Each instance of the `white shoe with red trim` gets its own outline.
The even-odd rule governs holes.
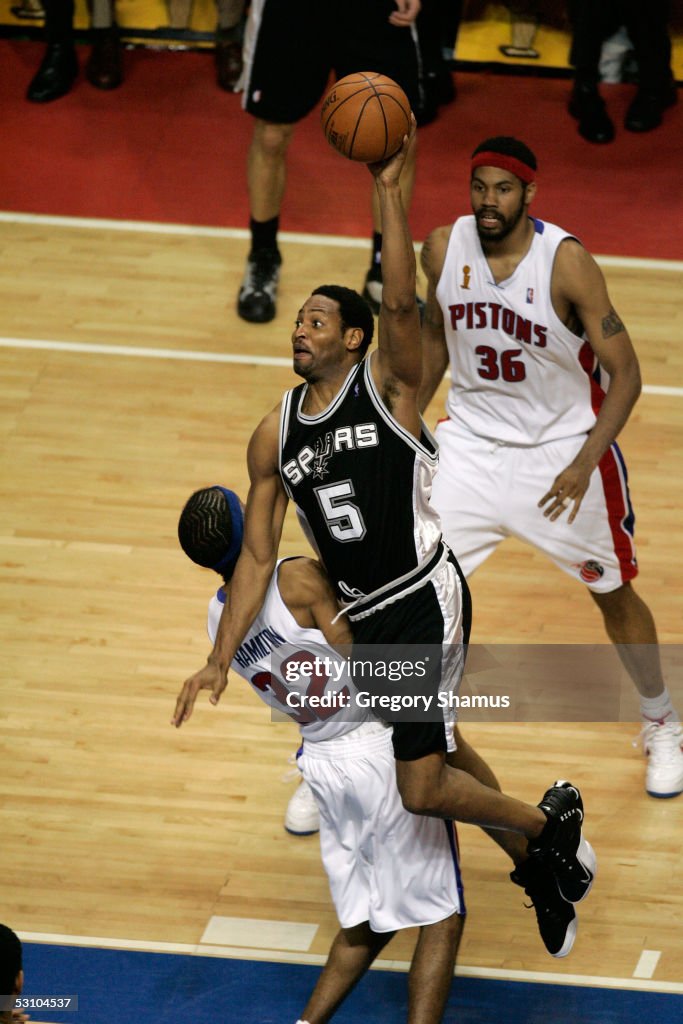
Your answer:
[[[671,798],[683,793],[683,727],[680,722],[645,722],[641,733],[644,752],[648,758],[646,777],[646,790],[649,795],[658,798]]]

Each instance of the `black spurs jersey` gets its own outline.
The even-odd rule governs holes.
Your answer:
[[[438,516],[429,503],[432,479],[438,461],[437,444],[424,426],[419,441],[397,423],[381,399],[371,375],[370,360],[364,360],[350,372],[337,396],[324,411],[312,417],[301,412],[308,385],[304,383],[284,395],[280,426],[280,471],[286,491],[307,523],[322,560],[342,602],[356,601],[393,582],[399,583],[433,557],[440,547],[441,530]]]

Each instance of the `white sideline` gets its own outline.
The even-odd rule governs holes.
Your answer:
[[[107,230],[246,240],[250,237],[248,229],[220,228],[168,223],[60,216],[0,211],[0,222],[64,227],[94,230]],[[367,248],[369,244],[368,238],[289,232],[279,232],[279,238],[283,241],[296,244],[332,246],[347,248]],[[683,261],[673,260],[607,256],[597,255],[596,260],[603,266],[683,272]]]
[[[277,357],[253,354],[218,353],[137,346],[124,346],[85,342],[72,342],[43,339],[31,339],[8,337],[0,337],[0,348],[9,348],[59,351],[86,354],[100,354],[110,356],[147,358],[229,364],[256,365],[291,368],[291,358]],[[678,397],[683,397],[683,387],[651,385],[643,385],[642,394]]]

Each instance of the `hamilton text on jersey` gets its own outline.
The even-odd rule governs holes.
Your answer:
[[[270,655],[271,651],[285,644],[286,640],[270,627],[266,627],[250,639],[246,640],[237,650],[234,659],[240,667],[245,668],[262,658]]]

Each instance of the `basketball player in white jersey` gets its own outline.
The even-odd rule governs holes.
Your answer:
[[[456,835],[451,823],[413,815],[404,810],[396,785],[390,728],[367,710],[345,708],[331,698],[354,686],[346,674],[339,680],[287,679],[286,666],[289,660],[329,656],[334,644],[350,644],[352,637],[320,562],[302,557],[278,561],[264,603],[231,664],[265,704],[290,717],[300,728],[304,754],[300,759],[305,785],[312,793],[321,824],[321,852],[342,930],[335,943],[325,974],[339,971],[338,956],[348,956],[347,942],[364,947],[355,956],[362,974],[398,928],[434,923],[424,930],[413,963],[413,979],[420,980],[422,957],[432,957],[434,942],[447,957],[434,979],[437,992],[446,995],[451,948],[454,959],[465,914]],[[214,640],[243,537],[243,509],[238,497],[231,491],[217,485],[196,491],[186,503],[177,527],[181,547],[193,562],[218,572],[224,582],[208,605],[208,634]],[[527,853],[525,840],[518,834],[490,830],[489,834],[513,861],[512,881],[524,888],[535,909],[541,936],[550,955],[566,957],[574,945],[578,924],[573,904],[562,897],[551,873]],[[495,775],[455,727],[456,750],[448,756],[451,764],[476,776],[483,784],[499,789]],[[338,1003],[361,975],[342,971],[340,987],[333,986],[324,974],[316,988]],[[331,699],[328,707],[316,712],[301,710],[306,694],[312,690]],[[310,1024],[324,1013],[323,996],[315,995],[316,1014],[308,1006],[304,1016]],[[183,724],[176,710],[175,725]],[[431,991],[428,1006],[435,1005]]]
[[[640,694],[644,745],[648,758],[646,789],[654,797],[671,797],[683,792],[683,730],[663,681],[653,616],[630,584],[638,572],[633,537],[634,518],[629,497],[625,464],[615,441],[641,391],[639,365],[628,334],[611,303],[601,270],[576,238],[556,226],[531,217],[528,208],[536,192],[536,158],[525,144],[508,136],[487,139],[472,154],[470,193],[473,214],[434,230],[425,241],[421,259],[429,285],[423,330],[424,370],[419,402],[424,411],[449,365],[452,381],[447,400],[448,418],[436,427],[441,456],[431,499],[441,517],[443,533],[468,577],[508,535],[534,545],[577,581],[585,584],[603,615],[606,629]]]
[[[457,686],[455,674],[449,677],[447,656],[460,641],[467,612],[467,590],[452,553],[442,541],[439,519],[428,502],[438,453],[416,405],[422,367],[414,249],[401,199],[399,175],[415,138],[415,124],[400,150],[384,163],[371,165],[383,227],[384,280],[377,350],[365,359],[375,324],[367,304],[354,291],[338,286],[319,286],[299,310],[292,333],[293,367],[306,383],[291,391],[258,425],[247,448],[250,488],[246,507],[242,550],[208,663],[185,682],[175,710],[177,725],[188,718],[200,690],[209,689],[214,706],[227,686],[229,667],[266,597],[275,567],[288,501],[292,499],[305,516],[338,599],[342,599],[358,645],[429,644],[440,652],[428,663],[431,683]],[[563,896],[573,904],[587,895],[593,880],[593,860],[586,857],[581,833],[583,807],[579,790],[566,781],[550,787],[537,807],[508,796],[448,763],[446,755],[453,742],[453,729],[443,716],[434,722],[423,715],[411,722],[391,720],[397,785],[407,811],[518,833],[527,838],[529,854],[552,873]]]
[[[348,677],[322,679],[303,674],[291,679],[286,665],[330,656],[333,645],[350,644],[351,635],[345,618],[336,619],[339,605],[319,562],[304,557],[278,560],[262,607],[237,651],[231,666],[267,705],[297,721],[305,747],[300,766],[319,806],[321,854],[341,928],[301,1018],[307,1024],[327,1021],[399,928],[420,928],[410,973],[409,1024],[439,1024],[449,992],[465,911],[455,831],[451,822],[413,815],[403,808],[396,784],[390,727],[365,710],[341,700],[354,686]],[[217,570],[226,580],[209,604],[208,632],[214,640],[241,543],[242,511],[236,494],[220,486],[195,491],[181,513],[178,532],[182,548],[194,562]],[[331,702],[316,711],[305,702],[312,693]],[[574,927],[570,928],[567,941],[573,940]]]

